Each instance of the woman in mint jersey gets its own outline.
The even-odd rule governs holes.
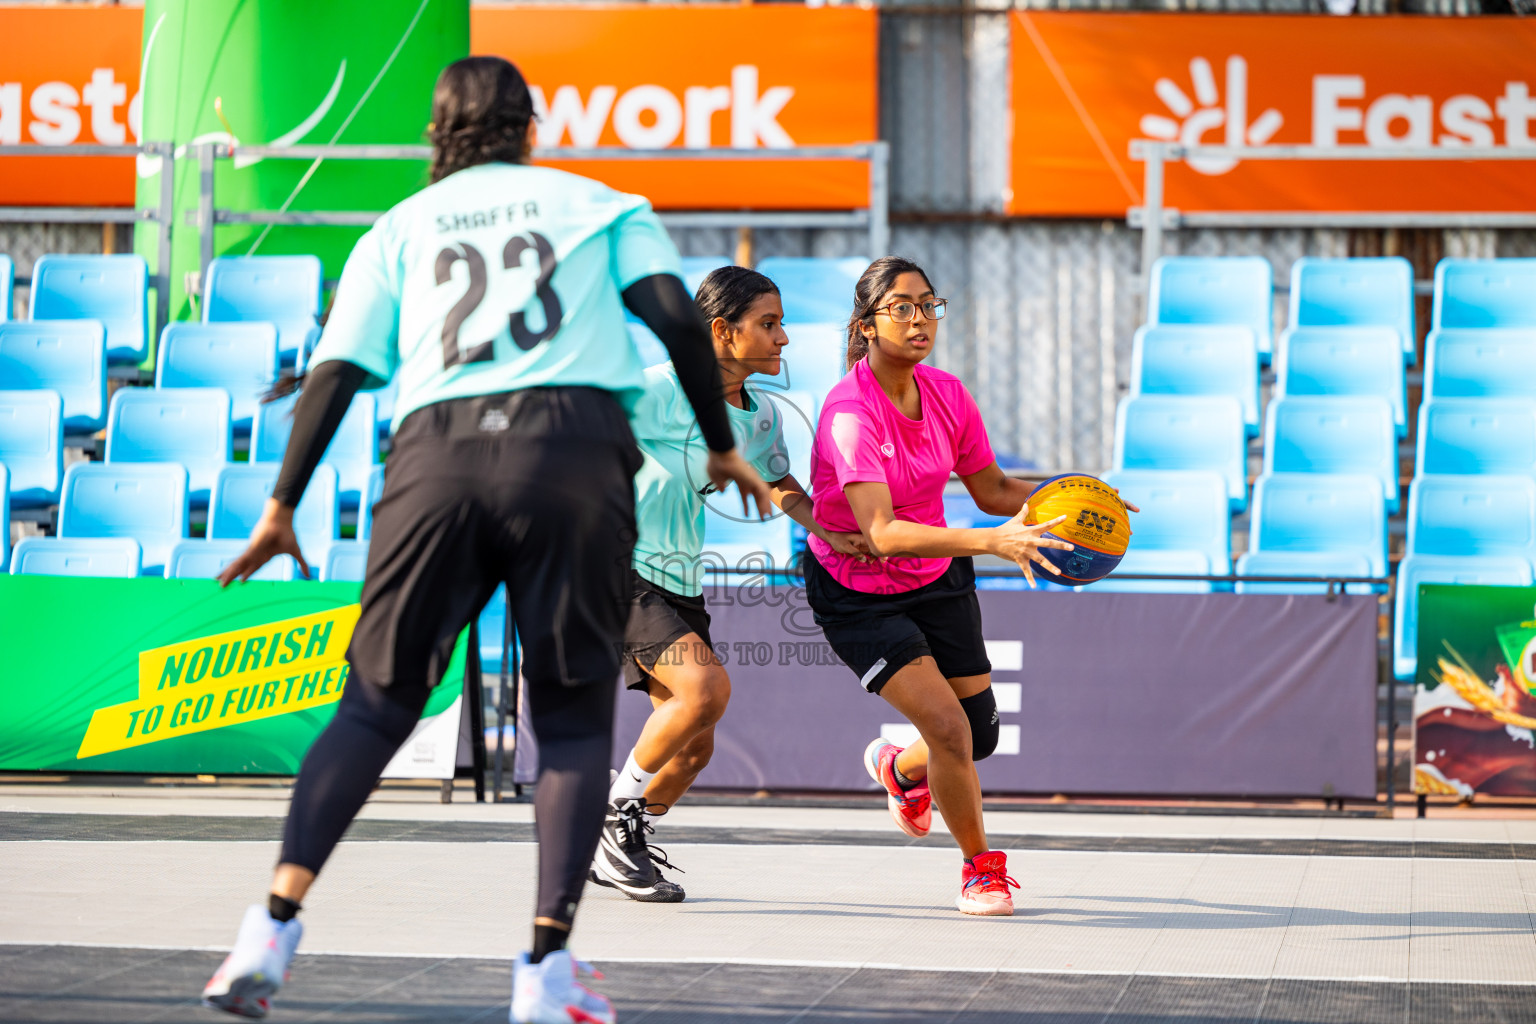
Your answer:
[[[294,510],[357,390],[368,383],[398,380],[394,446],[374,516],[358,618],[346,655],[352,669],[332,720],[310,748],[299,772],[268,899],[247,909],[231,953],[202,992],[205,1004],[247,1018],[263,1017],[284,982],[302,932],[301,903],[446,671],[458,637],[500,584],[519,628],[530,718],[539,742],[540,768],[534,800],[540,848],[532,946],[513,967],[513,1024],[613,1024],[611,1002],[581,985],[567,944],[602,827],[635,532],[633,476],[641,461],[628,418],[645,394],[643,367],[623,324],[626,307],[652,328],[667,348],[706,447],[698,472],[717,487],[734,484],[767,514],[767,488],[735,448],[710,337],[686,290],[676,249],[646,200],[553,168],[530,166],[532,94],[516,67],[497,57],[471,57],[445,68],[432,95],[432,183],[389,210],[359,241],[346,262],[323,334],[308,364],[279,478],[248,548],[220,578],[244,580],[279,553],[303,560],[292,524]]]
[[[664,814],[685,792],[712,757],[714,728],[729,701],[731,681],[714,653],[700,575],[705,558],[705,496],[715,490],[702,470],[707,450],[671,362],[647,369],[645,394],[632,421],[644,462],[635,479],[638,534],[634,555],[633,590],[622,666],[628,688],[648,694],[655,708],[622,770],[614,778],[605,826],[590,878],[642,902],[677,902],[686,898],[682,887],[662,877],[656,865],[670,866],[663,851],[647,847],[648,815]],[[700,286],[694,301],[711,332],[736,449],[769,485],[772,501],[795,521],[838,551],[857,556],[866,550],[859,534],[830,533],[814,521],[811,498],[791,473],[783,433],[783,412],[765,390],[745,382],[753,375],[779,376],[786,337],[779,289],[765,275],[733,265],[713,271]]]

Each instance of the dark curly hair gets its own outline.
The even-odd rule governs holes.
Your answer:
[[[753,270],[738,266],[726,266],[711,271],[701,283],[695,295],[695,304],[707,325],[718,317],[735,324],[745,316],[755,301],[764,294],[779,294],[779,289],[769,278]]]
[[[468,167],[495,162],[519,163],[525,160],[529,127],[534,118],[532,95],[518,67],[500,57],[474,56],[453,62],[443,69],[436,83],[432,103],[432,122],[428,133],[433,150],[429,179],[434,183]]]
[[[847,344],[844,367],[849,371],[868,354],[869,342],[861,327],[874,323],[874,312],[881,299],[894,287],[897,279],[904,273],[918,273],[933,288],[925,270],[914,261],[895,255],[883,257],[872,262],[860,277],[855,286],[854,309],[848,323],[846,332]]]

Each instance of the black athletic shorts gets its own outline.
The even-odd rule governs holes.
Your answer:
[[[697,634],[706,645],[713,646],[710,630],[711,619],[702,596],[692,597],[678,594],[656,584],[631,569],[633,588],[624,640],[623,672],[628,689],[647,691],[656,664],[679,639],[690,633]]]
[[[898,594],[870,594],[850,589],[836,580],[814,556],[805,558],[806,595],[815,619],[838,657],[859,676],[866,691],[877,694],[896,672],[921,656],[932,656],[942,676],[952,678],[985,674],[992,670],[985,648],[972,558],[954,558],[944,574],[924,586]]]
[[[396,435],[381,499],[376,503],[358,621],[347,655],[355,673],[381,687],[432,687],[441,679],[458,636],[503,581],[523,651],[523,672],[531,684],[611,684],[619,670],[619,654],[629,603],[629,576],[636,533],[633,476],[642,461],[623,409],[611,393],[586,386],[530,389],[434,403],[408,414]]]

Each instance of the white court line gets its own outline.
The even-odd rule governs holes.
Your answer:
[[[1536,859],[1536,851],[1528,858],[1457,857],[1453,858],[1351,855],[1321,852],[1281,854],[1199,850],[1185,851],[1111,850],[1086,849],[1078,850],[1010,846],[1006,841],[1001,849],[1033,856],[1184,857],[1214,857],[1274,860],[1298,860],[1321,859],[1361,862],[1382,861],[1393,863],[1405,861],[1431,861],[1479,864],[1509,864]],[[142,846],[277,845],[281,840],[212,840],[168,839],[150,840],[0,839],[0,850],[7,846],[46,843],[116,847]],[[798,850],[840,850],[869,851],[870,845],[836,843],[690,842],[673,840],[668,844],[683,848],[705,848],[738,849],[744,846]],[[464,841],[350,839],[343,842],[359,846],[394,846],[405,845],[439,847],[486,846],[538,846],[533,840],[486,840]],[[947,853],[955,852],[953,847],[878,844],[879,849]],[[994,836],[1003,841],[1018,837]]]
[[[1201,980],[1235,980],[1399,984],[1456,984],[1536,988],[1536,980],[1499,980],[1468,978],[1442,979],[1396,978],[1381,976],[1266,975],[1247,973],[1219,973],[1062,968],[986,967],[961,967],[870,962],[731,957],[607,957],[594,958],[597,964],[716,965],[801,968],[806,969],[906,971],[977,974],[1148,977]],[[175,952],[229,952],[228,946],[100,943],[65,941],[31,942],[0,938],[0,946],[23,946],[137,950]],[[487,961],[512,963],[513,958],[505,955],[303,950],[296,955],[417,960],[423,959]]]
[[[998,833],[1004,837],[1079,838],[1149,840],[1312,841],[1325,843],[1360,842],[1478,845],[1506,845],[1536,849],[1536,840],[1465,838],[1425,838],[1409,836],[1376,836],[1357,834],[1320,836],[1314,833],[1156,832],[1080,831],[1070,832],[1041,831],[1025,833]],[[529,825],[531,821],[513,820],[501,821],[471,818],[433,819],[401,819],[358,817],[359,821],[389,825],[423,826],[469,824],[489,826],[499,825]],[[8,813],[28,813],[84,816],[107,815],[154,818],[167,816],[164,811],[87,811],[36,808],[12,809],[0,807],[0,829]],[[835,830],[821,825],[782,824],[757,826],[687,824],[677,828],[799,831],[810,832]],[[170,815],[191,818],[217,818],[247,820],[281,820],[281,816],[266,814]],[[992,814],[1016,814],[1039,813],[1025,810],[988,811]],[[869,829],[834,829],[840,831],[885,833]],[[76,841],[72,840],[5,840],[0,841]]]

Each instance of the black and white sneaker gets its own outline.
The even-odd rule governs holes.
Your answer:
[[[642,902],[674,903],[683,901],[686,895],[683,887],[662,877],[657,865],[681,871],[668,861],[664,849],[647,845],[646,834],[654,831],[645,814],[646,806],[643,800],[631,798],[610,803],[598,849],[589,878],[592,882],[617,889],[631,899]]]

